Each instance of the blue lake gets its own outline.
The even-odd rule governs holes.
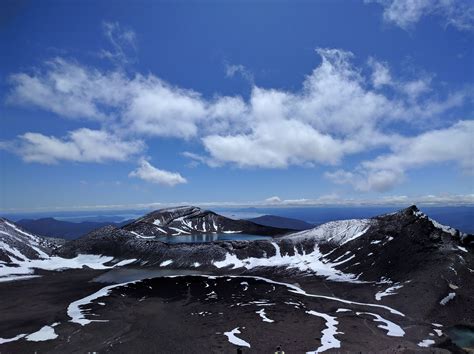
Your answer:
[[[162,236],[155,239],[159,241],[172,244],[181,243],[202,243],[220,241],[245,240],[251,241],[258,240],[271,240],[273,237],[238,233],[239,234],[223,233],[217,233],[213,234],[186,235],[174,236]]]

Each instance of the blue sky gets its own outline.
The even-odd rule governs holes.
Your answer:
[[[0,132],[0,211],[48,209],[131,207],[136,205],[185,203],[211,204],[304,205],[423,203],[438,204],[474,204],[473,46],[474,8],[469,1],[279,1],[144,1],[137,3],[121,1],[3,1],[0,13],[0,113],[2,128]]]

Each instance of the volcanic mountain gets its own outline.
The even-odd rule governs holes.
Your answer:
[[[198,234],[219,233],[237,233],[274,236],[284,234],[295,230],[277,228],[273,227],[259,225],[250,221],[230,219],[211,211],[191,206],[184,206],[180,207],[162,209],[154,211],[142,217],[123,227],[123,229],[143,236],[163,236],[165,235],[172,236]]]

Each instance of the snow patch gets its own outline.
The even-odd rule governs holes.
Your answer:
[[[16,336],[11,338],[0,338],[0,344],[8,343],[11,342],[16,341],[26,336],[28,334],[20,334]]]
[[[425,339],[423,340],[417,344],[420,347],[428,347],[435,343],[435,341],[430,339]]]
[[[239,327],[238,327],[228,332],[226,332],[222,333],[226,336],[227,336],[229,342],[233,344],[238,346],[242,346],[250,348],[251,347],[249,343],[236,336],[235,335],[235,334],[239,334],[241,333],[239,329]]]
[[[445,305],[450,301],[456,296],[456,293],[454,292],[452,292],[450,293],[440,301],[440,304],[444,306]]]
[[[258,314],[259,314],[263,321],[263,322],[267,322],[271,323],[275,321],[271,319],[270,319],[266,316],[265,309],[259,309],[261,310],[255,312]]]
[[[335,334],[341,333],[337,331],[337,326],[338,322],[335,317],[322,313],[311,310],[312,311],[306,311],[306,313],[323,318],[326,322],[326,328],[322,332],[321,342],[321,346],[314,351],[310,352],[307,352],[307,354],[312,353],[317,353],[325,351],[329,349],[336,348],[340,348],[340,341],[335,338]]]
[[[399,337],[403,337],[405,333],[403,329],[401,327],[394,323],[384,318],[377,314],[366,312],[356,312],[357,315],[365,314],[368,315],[375,317],[374,321],[377,322],[382,322],[383,324],[376,326],[382,329],[387,330],[387,334],[388,336]]]
[[[160,263],[160,267],[164,267],[169,265],[173,263],[173,260],[168,260],[164,261]]]
[[[34,341],[34,342],[51,340],[57,338],[58,336],[52,326],[43,326],[41,329],[36,332],[33,333],[28,335],[25,339],[28,341]]]
[[[387,290],[377,292],[375,295],[375,299],[378,301],[379,301],[383,298],[381,297],[389,296],[397,294],[395,291],[403,287],[403,285],[399,284],[397,284],[393,286],[386,289]]]

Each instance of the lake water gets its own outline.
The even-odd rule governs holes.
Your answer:
[[[460,326],[455,326],[450,328],[446,330],[447,334],[456,345],[463,348],[474,348],[474,328],[466,326]]]
[[[157,237],[156,240],[167,243],[171,244],[182,243],[202,243],[220,241],[245,240],[251,241],[258,240],[270,240],[273,238],[269,236],[263,236],[247,234],[240,233],[236,234],[224,233],[217,233],[213,234],[186,235],[174,236],[165,236]]]

